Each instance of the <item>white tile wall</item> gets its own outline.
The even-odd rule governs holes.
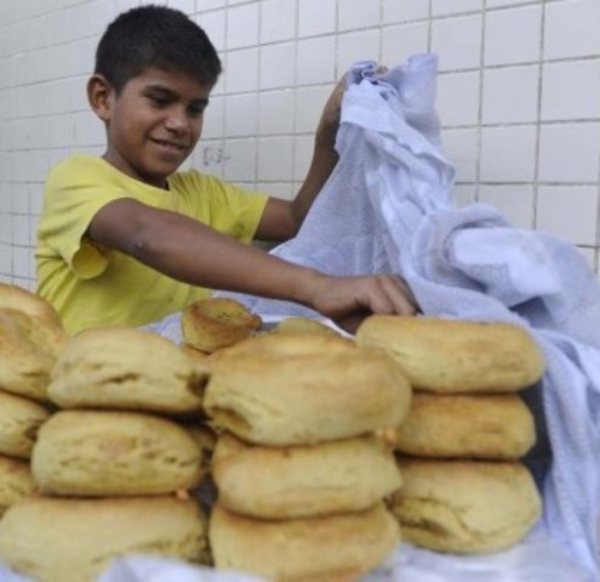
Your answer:
[[[440,55],[440,70],[437,103],[444,147],[457,169],[456,199],[463,204],[479,199],[497,205],[515,225],[553,232],[579,245],[588,262],[598,270],[600,234],[598,220],[600,157],[600,6],[599,0],[262,0],[160,0],[187,13],[204,27],[223,57],[225,73],[216,86],[205,118],[204,137],[187,165],[275,195],[290,198],[303,179],[312,154],[313,134],[323,105],[336,80],[353,60],[371,58],[393,67],[414,53],[432,50]],[[104,138],[102,125],[89,113],[84,86],[93,63],[93,52],[101,31],[118,12],[151,0],[16,0],[0,4],[0,279],[33,287],[32,253],[45,176],[52,165],[75,150],[101,154]]]

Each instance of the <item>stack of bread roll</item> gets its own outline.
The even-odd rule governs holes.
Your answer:
[[[381,351],[359,348],[351,341],[338,336],[300,331],[292,333],[267,334],[243,341],[213,357],[211,376],[205,392],[204,409],[223,430],[213,457],[212,472],[218,491],[218,501],[209,520],[209,540],[216,568],[251,572],[276,580],[331,580],[346,576],[357,577],[382,563],[400,541],[398,525],[382,501],[401,486],[401,476],[390,445],[374,433],[389,427],[398,427],[408,412],[411,390],[406,378],[394,361]]]
[[[106,327],[83,332],[69,339],[64,346],[52,371],[47,393],[52,402],[60,408],[40,427],[32,453],[31,466],[36,486],[42,495],[24,500],[9,509],[0,523],[0,557],[16,570],[43,581],[89,581],[100,573],[113,557],[130,552],[155,553],[201,563],[209,563],[206,535],[206,520],[198,505],[184,493],[199,483],[205,471],[200,443],[179,421],[182,414],[199,411],[207,373],[190,360],[174,343],[149,332],[128,328]]]
[[[392,509],[402,526],[404,538],[414,544],[435,550],[460,553],[479,553],[499,550],[516,544],[540,517],[541,501],[532,477],[520,460],[535,443],[535,429],[531,413],[517,392],[537,382],[544,372],[544,361],[536,344],[526,331],[516,326],[498,323],[487,324],[430,318],[411,318],[377,315],[367,319],[358,330],[356,340],[360,346],[383,349],[401,365],[415,391],[407,421],[398,428],[396,445],[403,477],[403,487],[393,500]]]
[[[47,419],[50,413],[47,407],[47,388],[50,378],[50,373],[57,354],[66,337],[59,319],[52,307],[39,297],[22,288],[6,284],[0,284],[0,516],[13,504],[33,492],[34,486],[30,471],[29,460],[39,426]]]

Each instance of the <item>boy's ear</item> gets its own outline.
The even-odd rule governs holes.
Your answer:
[[[109,122],[111,114],[111,108],[113,100],[113,88],[103,75],[95,74],[89,78],[87,85],[87,90],[88,100],[91,108],[102,121]]]

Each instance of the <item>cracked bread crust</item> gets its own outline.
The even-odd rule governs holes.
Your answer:
[[[234,300],[226,298],[211,298],[197,301],[186,307],[182,313],[181,320],[182,332],[185,343],[195,349],[210,354],[220,349],[237,343],[249,337],[261,327],[262,321],[260,317],[251,313],[245,306]]]
[[[544,373],[545,363],[540,350],[527,331],[517,326],[503,323],[487,323],[426,317],[407,317],[387,315],[375,315],[366,319],[357,331],[356,340],[359,345],[383,349],[403,368],[413,388],[427,391],[443,393],[461,393],[514,392],[530,386],[539,380]]]
[[[71,338],[63,350],[52,373],[48,394],[52,401],[62,408],[102,408],[140,410],[173,413],[197,411],[201,409],[203,390],[208,378],[208,369],[199,362],[194,362],[178,346],[154,333],[134,328],[114,326],[87,330]]]
[[[415,391],[413,396],[409,413],[405,421],[396,431],[396,449],[403,454],[414,456],[440,458],[461,458],[515,460],[525,455],[534,444],[536,439],[534,422],[532,414],[518,394],[493,394],[472,396],[464,395],[437,395]]]
[[[257,518],[278,520],[362,511],[369,508],[401,487],[401,476],[391,449],[376,437],[370,436],[334,441],[313,446],[275,447],[251,446],[225,432],[219,439],[212,466],[212,473],[219,492],[219,501],[227,509],[239,514]]]
[[[209,537],[216,568],[241,570],[264,576],[271,580],[283,581],[334,580],[344,576],[356,579],[379,565],[394,549],[400,541],[400,532],[397,523],[380,501],[375,507],[364,512],[281,521],[256,520],[231,513],[218,504],[211,515],[209,526]]]
[[[206,411],[219,426],[250,442],[272,446],[303,445],[357,436],[382,428],[398,426],[406,416],[410,403],[411,389],[399,366],[382,351],[358,348],[342,339],[310,334],[276,334],[257,339],[253,347],[234,346],[231,353],[213,361],[211,378],[206,389],[204,404]],[[322,350],[323,345],[332,345],[332,350]]]
[[[0,518],[8,508],[25,497],[33,493],[35,486],[28,462],[0,456]]]
[[[41,427],[32,455],[32,474],[43,493],[58,495],[102,496],[121,495],[150,495],[168,493],[198,485],[203,475],[201,448],[190,434],[184,428],[169,420],[141,413],[98,411],[63,411],[55,414]]]
[[[178,500],[174,497],[161,496],[141,498],[113,498],[89,500],[30,497],[9,508],[0,522],[0,556],[13,569],[34,579],[49,582],[85,582],[96,579],[113,558],[130,553],[158,554],[205,564],[209,563],[206,535],[206,520],[195,502]]]
[[[520,462],[441,461],[409,460],[402,458],[399,463],[403,478],[403,487],[394,497],[391,504],[391,510],[400,522],[405,539],[413,544],[437,551],[470,554],[491,552],[511,547],[522,539],[541,516],[541,499],[530,473]]]
[[[47,420],[50,414],[44,407],[30,400],[6,393],[0,391],[0,454],[23,459],[29,459],[31,454],[38,430],[42,423]]]

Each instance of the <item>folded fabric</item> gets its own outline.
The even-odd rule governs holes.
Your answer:
[[[453,168],[440,151],[438,121],[433,107],[437,58],[433,55],[418,55],[384,75],[375,75],[375,63],[358,63],[349,74],[336,146],[341,158],[295,239],[273,249],[276,256],[337,275],[397,272],[407,279],[425,315],[510,322],[529,328],[544,351],[549,371],[527,398],[539,425],[540,443],[529,462],[539,482],[543,480],[544,522],[551,536],[594,576],[600,576],[598,526],[600,507],[600,317],[600,286],[577,248],[548,234],[512,228],[508,220],[489,204],[474,203],[458,209],[452,201]],[[307,315],[314,312],[289,303],[232,294],[256,313]],[[552,453],[551,465],[546,454],[548,445]]]

